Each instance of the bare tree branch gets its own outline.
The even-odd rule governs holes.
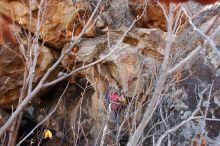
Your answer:
[[[161,72],[155,88],[154,94],[153,94],[152,98],[151,98],[146,110],[141,121],[133,135],[131,137],[128,143],[128,146],[132,146],[137,145],[138,142],[144,130],[144,129],[148,123],[157,107],[157,106],[160,101],[160,96],[163,90],[163,86],[166,80],[167,76],[167,67],[168,67],[170,51],[173,38],[172,24],[173,20],[173,6],[171,3],[170,8],[169,14],[167,17],[167,26],[168,30],[166,47],[165,50],[165,54],[163,62],[161,69]]]
[[[68,53],[71,49],[78,41],[82,36],[86,30],[87,30],[89,25],[94,17],[101,3],[101,0],[99,0],[96,7],[87,23],[86,24],[80,34],[76,39],[70,46],[65,53],[60,56],[60,57],[48,70],[39,82],[37,86],[35,88],[29,95],[24,98],[23,102],[19,105],[15,111],[10,117],[6,123],[1,127],[0,132],[0,137],[2,137],[6,130],[10,127],[13,122],[18,116],[30,101],[43,89],[43,85],[46,80],[48,77],[54,70],[59,64],[62,60],[66,53]]]
[[[200,111],[200,107],[202,103],[203,99],[203,98],[201,95],[200,98],[199,103],[198,103],[196,108],[193,113],[192,113],[190,117],[188,117],[188,118],[177,125],[168,130],[163,134],[160,136],[156,144],[156,146],[160,146],[162,142],[163,139],[169,134],[177,130],[182,126],[190,121],[194,119],[195,115]],[[205,88],[202,92],[204,94],[207,90],[209,88]],[[211,91],[212,89],[212,85],[210,89]]]
[[[50,115],[51,117],[56,110],[58,106],[61,101],[62,97],[64,96],[66,92],[68,87],[69,87],[69,83],[68,83],[65,88],[62,94],[59,98],[59,99],[56,105],[52,111],[40,122],[27,134],[24,138],[20,140],[18,144],[15,146],[18,146],[22,144],[32,133],[34,133],[35,130],[47,120],[50,118]]]

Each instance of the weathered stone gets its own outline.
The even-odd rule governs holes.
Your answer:
[[[61,48],[65,43],[69,41],[72,35],[74,36],[79,35],[82,29],[89,17],[91,13],[91,8],[88,2],[80,2],[74,3],[70,0],[65,1],[57,0],[50,0],[48,1],[33,1],[31,6],[32,10],[31,15],[30,15],[29,11],[30,7],[29,5],[29,1],[21,2],[23,1],[8,1],[0,2],[0,12],[7,15],[9,17],[23,27],[29,31],[33,33],[40,33],[41,39],[52,46],[56,48]],[[84,37],[94,37],[96,34],[96,28],[93,22],[91,22],[89,29],[85,32]],[[29,17],[32,16],[31,23]],[[39,21],[38,18],[42,18]]]
[[[163,58],[163,47],[165,43],[165,33],[164,33],[158,29],[154,29],[150,30],[146,29],[136,29],[133,31],[128,33],[121,43],[119,43],[116,50],[113,53],[113,54],[105,58],[112,50],[118,41],[125,31],[111,31],[109,35],[110,44],[108,45],[108,41],[106,35],[101,36],[91,39],[82,40],[78,45],[77,43],[78,48],[77,52],[73,52],[74,48],[66,55],[62,61],[62,65],[69,70],[73,70],[81,66],[76,64],[82,63],[86,64],[91,63],[95,60],[106,58],[99,63],[98,65],[92,66],[88,69],[80,72],[82,74],[87,77],[90,82],[96,91],[100,94],[104,95],[108,88],[115,88],[115,90],[121,90],[127,96],[131,97],[142,92],[144,83],[143,74],[142,76],[143,59],[150,58],[154,60],[158,60]],[[63,54],[69,47],[68,43],[64,48],[62,52]],[[150,51],[154,53],[145,53]],[[148,61],[149,65],[154,62],[149,62]],[[107,47],[111,45],[111,49]]]
[[[166,29],[166,20],[163,12],[160,6],[156,3],[154,2],[148,3],[147,4],[145,0],[137,0],[139,1],[133,0],[129,0],[129,6],[131,10],[135,17],[139,19],[137,23],[135,24],[139,27],[150,28],[160,28],[160,29],[165,31]]]
[[[0,78],[0,106],[3,107],[7,107],[11,105],[13,103],[19,98],[21,89],[23,84],[23,80],[25,68],[25,61],[23,56],[22,55],[22,48],[28,48],[27,45],[27,41],[23,38],[20,40],[22,45],[17,44],[19,43],[13,43],[9,41],[11,40],[2,39],[6,41],[0,44]],[[54,56],[50,49],[44,46],[40,46],[42,44],[39,44],[39,50],[38,62],[37,62],[33,84],[37,82],[42,76],[44,73],[53,62],[54,60]],[[18,36],[21,32],[19,28],[15,26],[13,28],[16,28],[16,32]],[[12,25],[8,27],[12,29],[12,27]]]

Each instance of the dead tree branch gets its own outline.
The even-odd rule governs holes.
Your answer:
[[[173,6],[171,3],[170,8],[169,14],[167,17],[167,25],[168,29],[167,40],[165,51],[165,54],[162,66],[160,75],[156,85],[154,93],[143,116],[143,118],[134,133],[131,137],[128,143],[128,146],[138,145],[137,144],[142,134],[144,129],[148,123],[157,107],[157,106],[160,101],[160,96],[163,90],[163,86],[166,80],[167,76],[167,69],[169,62],[170,51],[173,38],[172,21],[173,23]]]

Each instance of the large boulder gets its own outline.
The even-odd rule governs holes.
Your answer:
[[[56,48],[62,48],[65,43],[69,41],[72,36],[78,36],[86,22],[90,16],[92,9],[88,2],[80,2],[74,3],[70,0],[64,1],[60,0],[38,1],[33,0],[30,7],[29,1],[16,0],[18,1],[0,1],[0,12],[8,16],[9,17],[21,26],[33,33],[39,33],[42,40],[52,46]],[[96,32],[95,27],[92,21],[88,30],[86,31],[84,36],[89,37],[94,37]],[[29,9],[32,9],[31,14]]]
[[[102,59],[110,53],[116,44],[118,45],[113,53],[109,56],[96,65],[90,67],[86,70],[79,72],[88,79],[96,91],[102,95],[110,88],[124,93],[126,96],[131,97],[142,92],[144,86],[143,67],[147,64],[149,70],[153,64],[160,61],[163,57],[163,48],[165,44],[164,38],[166,34],[158,29],[136,29],[133,31],[128,33],[122,42],[117,42],[125,31],[111,31],[109,35],[111,41],[109,45],[108,44],[108,40],[106,35],[101,36],[91,39],[82,40],[81,42],[72,48],[68,44],[63,48],[62,53],[66,52],[67,49],[71,49],[71,53],[66,54],[63,60],[62,59],[62,64],[66,69],[70,71],[82,66],[82,64],[87,64],[91,63],[96,60]]]
[[[22,33],[19,27],[15,25],[14,26],[8,22],[7,18],[0,15],[0,24],[7,24],[7,29],[0,28],[3,35],[0,36],[1,39],[0,44],[0,77],[1,75],[0,82],[0,106],[3,107],[7,107],[13,104],[19,98],[21,89],[24,83],[23,81],[25,69],[27,69],[26,63],[24,58],[23,53],[27,53],[27,46],[28,44],[26,39],[21,35]],[[35,74],[33,82],[36,83],[42,76],[48,68],[54,61],[55,57],[50,49],[40,44],[38,44],[39,50],[38,61],[36,67]],[[14,34],[19,38],[20,42],[17,41]]]
[[[139,19],[136,24],[138,27],[151,28],[160,28],[160,29],[165,31],[166,29],[166,20],[162,9],[157,3],[153,2],[147,2],[144,0],[129,0],[129,6],[131,11],[135,17]]]

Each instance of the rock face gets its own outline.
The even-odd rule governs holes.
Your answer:
[[[56,0],[46,1],[33,1],[30,6],[29,1],[0,1],[0,24],[3,26],[0,34],[1,50],[1,69],[2,81],[1,94],[2,96],[0,104],[10,103],[17,100],[23,81],[23,75],[25,68],[24,59],[21,53],[21,48],[15,38],[12,27],[13,22],[17,23],[15,28],[18,34],[22,33],[17,24],[28,31],[33,33],[37,32],[43,42],[56,48],[61,48],[68,40],[69,42],[71,36],[78,35],[81,31],[92,11],[92,6],[86,2],[81,2],[73,3],[69,0],[65,1]],[[141,75],[143,63],[141,55],[152,54],[162,57],[161,45],[155,48],[155,44],[160,44],[158,38],[153,38],[154,36],[152,32],[148,37],[147,32],[135,31],[139,34],[135,35],[131,33],[119,44],[120,48],[116,52],[106,59],[100,64],[92,67],[88,70],[81,73],[85,76],[88,75],[91,83],[97,81],[97,73],[101,75],[99,79],[102,85],[95,85],[94,88],[104,85],[99,92],[105,92],[109,87],[114,88],[114,90],[120,90],[131,97],[134,92],[140,93],[143,89],[143,80]],[[106,36],[100,36],[94,39],[87,39],[78,44],[72,49],[73,51],[64,58],[62,62],[63,66],[68,70],[73,68],[70,66],[76,63],[78,68],[83,63],[90,63],[106,55],[111,51],[108,47]],[[35,72],[36,77],[35,77],[34,82],[38,81],[48,67],[54,60],[53,54],[48,48],[43,45],[40,49],[40,51],[37,70]],[[92,21],[92,23],[88,31],[83,35],[86,37],[94,37],[96,33],[96,29]],[[111,32],[112,41],[110,46],[116,45],[116,41],[123,32]],[[23,36],[21,42],[26,48],[27,42]],[[69,47],[67,43],[62,50],[62,52]],[[44,16],[40,21],[37,19],[42,16]],[[151,42],[155,39],[153,45]],[[32,15],[32,19],[28,18]],[[134,91],[136,86],[137,91]],[[143,38],[144,35],[147,38]]]
[[[124,39],[120,38],[126,31],[115,31],[113,30],[109,32],[109,38],[110,42],[108,42],[106,35],[102,35],[95,38],[84,39],[72,48],[69,48],[71,44],[66,44],[63,49],[62,53],[66,52],[68,48],[72,51],[66,54],[62,62],[63,67],[70,71],[100,59],[104,59],[101,62],[95,65],[91,66],[85,70],[79,72],[78,74],[88,80],[93,89],[87,89],[84,87],[86,91],[85,94],[82,90],[82,96],[78,102],[74,102],[74,105],[62,108],[67,108],[71,112],[68,116],[67,127],[73,127],[71,132],[69,133],[74,140],[87,138],[89,140],[80,140],[79,145],[94,145],[101,142],[102,137],[99,132],[106,123],[107,121],[102,119],[108,114],[108,100],[112,99],[107,99],[109,94],[122,97],[126,97],[126,99],[130,99],[134,96],[141,94],[151,75],[149,73],[155,66],[160,64],[160,61],[163,57],[163,48],[165,41],[165,33],[158,29],[135,29],[126,35]],[[115,109],[113,104],[112,107],[111,117],[114,121],[114,110],[117,111],[120,105],[125,105],[126,107],[127,101],[119,100]],[[105,144],[112,144],[111,139],[115,136],[107,135]],[[83,121],[81,130],[85,132],[84,135],[79,134],[79,121]],[[74,82],[68,81],[71,83],[79,83],[73,75]],[[115,128],[113,121],[110,125],[112,130]],[[60,125],[56,123],[53,125]],[[112,55],[108,54],[112,52]]]
[[[79,35],[82,29],[86,22],[89,17],[92,10],[91,6],[86,2],[80,2],[73,4],[71,0],[65,1],[58,0],[44,1],[32,1],[31,6],[28,1],[20,1],[16,0],[14,1],[0,1],[0,25],[2,26],[0,29],[0,43],[1,47],[0,56],[1,57],[0,64],[1,65],[0,70],[1,82],[0,80],[1,90],[0,88],[1,94],[0,105],[6,105],[6,107],[18,99],[23,82],[23,75],[25,68],[25,62],[22,52],[23,48],[27,48],[28,42],[21,30],[23,28],[32,33],[38,33],[42,41],[47,44],[51,46],[57,48],[61,48],[68,40],[69,42],[71,36]],[[55,60],[53,53],[50,49],[39,43],[38,45],[39,49],[39,53],[37,67],[35,71],[35,76],[34,80],[35,84],[41,77],[48,68]],[[89,28],[84,35],[86,37],[94,37],[96,32],[94,24],[92,22]],[[14,34],[14,30],[21,39],[19,44],[17,40]],[[42,18],[39,22],[38,18]],[[30,15],[32,17],[30,20]],[[28,50],[25,49],[24,52]]]
[[[31,5],[29,5],[29,1],[0,1],[0,12],[1,12],[9,17],[23,27],[29,31],[33,33],[39,32],[42,40],[46,41],[50,45],[56,48],[61,48],[68,41],[69,41],[72,35],[74,36],[79,35],[82,29],[90,15],[92,9],[88,2],[79,2],[74,4],[71,0],[62,1],[60,0],[38,1],[33,0]],[[86,32],[84,36],[89,37],[95,37],[95,26],[91,23],[90,29]],[[31,9],[32,18],[30,23],[30,18],[29,9]],[[38,18],[43,18],[39,20]]]
[[[159,28],[162,30],[166,30],[166,20],[163,11],[160,6],[156,3],[155,2],[151,2],[146,4],[145,0],[129,0],[129,4],[131,11],[137,19],[138,17],[139,19],[137,23],[138,28],[139,27],[148,28]]]
[[[42,124],[52,131],[55,138],[49,141],[48,145],[64,144],[69,145],[102,145],[120,145],[125,145],[143,116],[143,111],[147,106],[156,84],[157,84],[166,45],[166,29],[166,19],[160,6],[153,0],[117,0],[103,1],[89,27],[85,33],[71,49],[73,39],[79,35],[94,10],[97,0],[90,1],[54,0],[32,0],[31,4],[29,0],[0,0],[0,107],[10,109],[18,100],[24,81],[24,73],[33,65],[28,61],[33,60],[36,47],[39,53],[37,59],[36,70],[34,71],[33,88],[59,55],[65,55],[58,67],[63,69],[57,77],[61,76],[92,63],[89,67],[79,71],[66,80],[55,85],[44,95],[37,98],[40,102],[36,104],[32,104],[24,111],[24,115],[38,123],[45,119],[50,112],[54,113]],[[219,91],[220,61],[217,55],[205,44],[203,51],[188,64],[168,77],[165,83],[160,104],[153,115],[144,134],[148,133],[143,141],[144,145],[152,145],[152,139],[149,135],[154,135],[156,140],[167,130],[184,120],[196,107],[200,95],[204,94],[204,108],[206,105],[208,94],[202,90],[208,90],[212,84],[212,92],[211,105],[212,111],[208,112],[208,117],[219,117],[220,95]],[[175,35],[173,40],[168,68],[172,68],[195,48],[205,40],[187,23],[183,27],[176,26],[185,22],[183,14],[179,13],[179,17],[174,28]],[[199,18],[195,18],[195,25],[208,34],[212,34],[211,24],[218,20],[220,7],[208,10]],[[198,126],[196,122],[185,125],[190,135],[186,133],[184,128],[169,135],[173,145],[179,142],[179,135],[185,138],[184,145],[190,145],[192,138],[197,139],[196,130],[192,128]],[[5,123],[10,114],[5,109],[0,109],[0,127]],[[209,137],[219,138],[219,132],[210,133],[215,127],[220,128],[211,121],[211,126],[207,128]],[[130,31],[126,32],[134,19],[139,19],[134,27]],[[218,33],[213,39],[218,48],[220,38]],[[176,21],[179,7],[174,12],[174,19]],[[187,10],[196,9],[189,4]],[[196,16],[198,11],[189,15]],[[103,130],[107,124],[107,132]],[[164,7],[168,11],[169,5]],[[213,28],[218,27],[217,23]],[[206,142],[210,143],[213,139]],[[54,53],[56,48],[56,56]]]
[[[15,38],[15,36],[12,31],[12,30],[15,32],[16,36],[22,36],[22,33],[19,27],[14,25],[12,28],[12,24],[7,24],[7,28],[9,28],[3,31],[3,35],[1,36],[0,53],[0,77],[1,75],[0,82],[0,106],[3,107],[9,107],[13,103],[19,98],[21,89],[23,84],[23,80],[25,68],[25,59],[22,53],[27,53],[27,50],[22,50],[27,47],[27,42],[24,38],[20,37],[20,45],[18,42]],[[55,58],[53,54],[50,49],[40,44],[38,44],[39,48],[39,52],[37,65],[36,67],[34,79],[34,83],[36,83],[42,76],[51,64],[54,62]],[[5,17],[1,17],[0,19],[1,23],[5,23],[5,21],[7,21]]]
[[[165,34],[161,31],[157,29],[153,30],[141,29],[137,29],[133,32],[129,32],[124,39],[121,40],[121,42],[117,42],[120,38],[120,36],[124,33],[123,31],[119,32],[115,31],[110,32],[110,44],[111,48],[108,48],[108,43],[106,39],[106,35],[101,36],[91,39],[87,39],[78,44],[74,48],[70,49],[73,50],[65,56],[62,63],[65,68],[69,70],[75,69],[81,65],[82,63],[86,64],[91,63],[96,60],[104,58],[101,63],[91,67],[84,71],[79,73],[88,77],[88,79],[93,86],[95,90],[104,94],[108,88],[112,88],[115,90],[123,92],[127,96],[131,97],[142,92],[144,84],[143,71],[143,59],[147,60],[146,55],[156,61],[160,60],[163,55],[163,50]],[[68,43],[62,50],[63,54],[69,47]],[[149,62],[148,61],[149,65],[153,62]],[[117,44],[117,49],[114,50],[116,47]],[[111,55],[107,54],[111,53]]]
[[[0,64],[1,65],[0,70],[1,79],[0,83],[1,87],[0,89],[1,93],[0,94],[1,96],[0,101],[0,105],[2,106],[6,104],[9,104],[17,99],[18,99],[20,92],[20,88],[21,88],[23,83],[23,79],[24,65],[21,58],[5,47],[1,47],[1,51],[0,56],[1,59]],[[17,50],[13,48],[9,48],[12,49],[14,51],[16,51]]]

